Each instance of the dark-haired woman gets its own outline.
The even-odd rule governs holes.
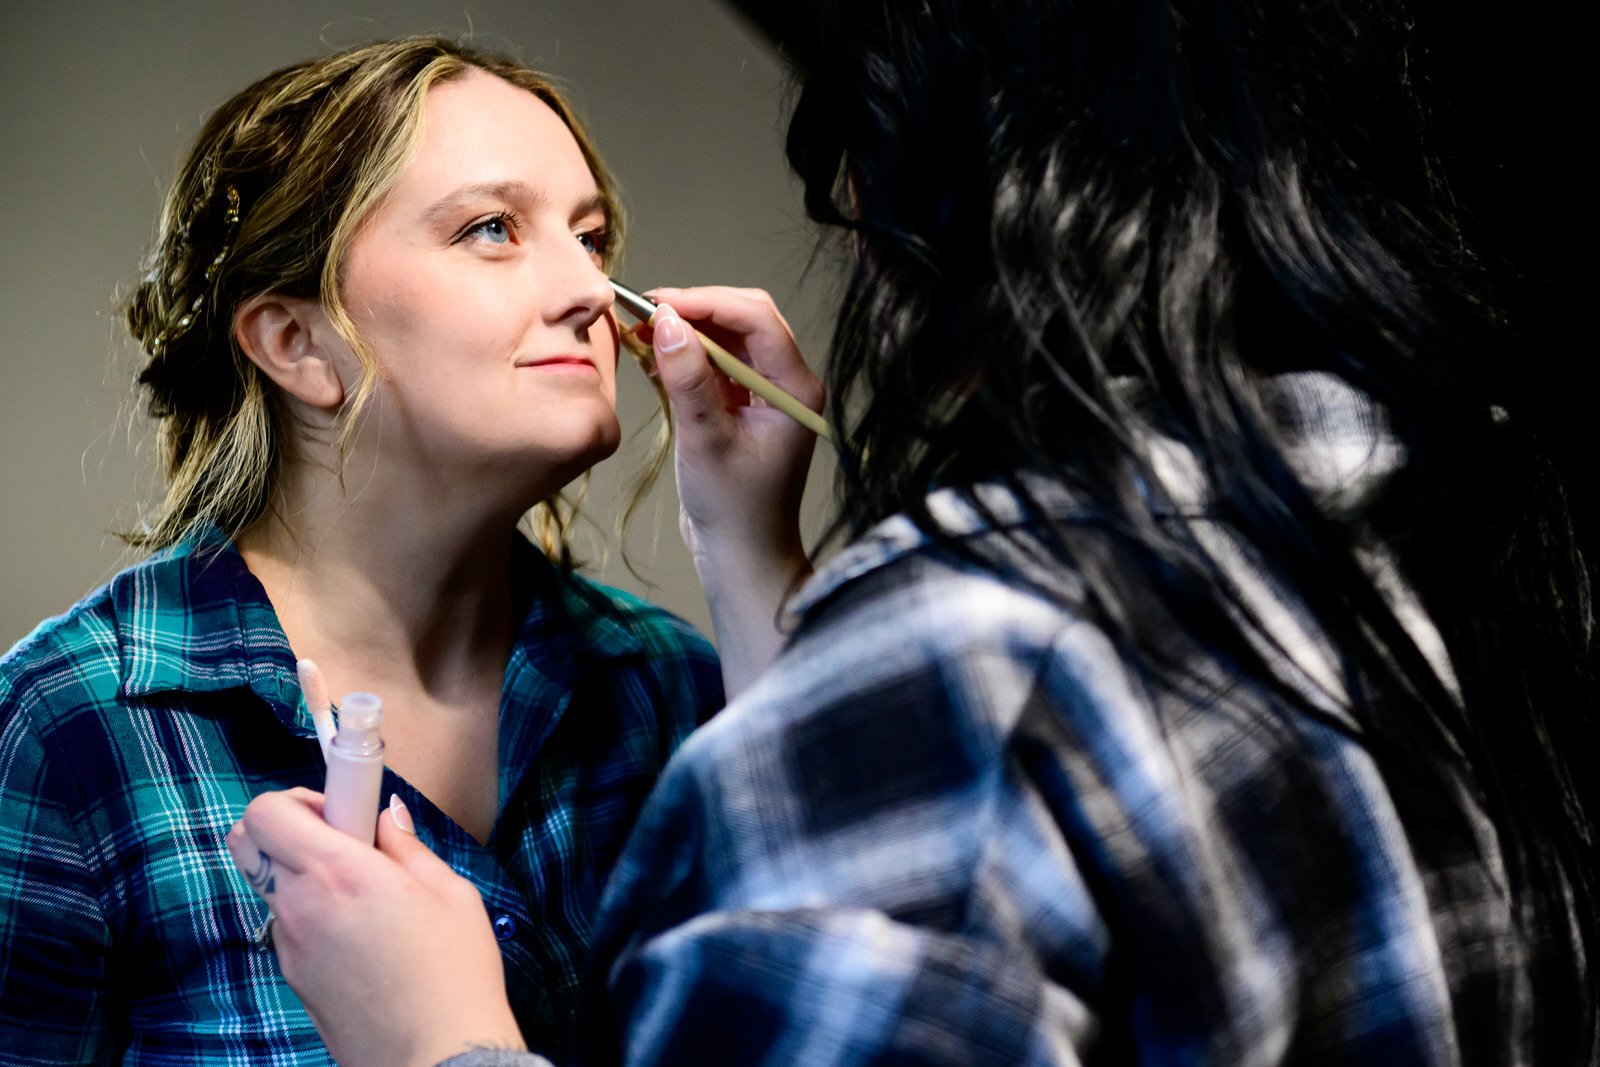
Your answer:
[[[852,2],[829,5],[789,135],[812,215],[849,233],[857,256],[826,375],[840,441],[843,548],[791,602],[799,624],[771,669],[686,747],[662,778],[608,889],[578,1046],[591,1062],[821,1064],[1586,1064],[1597,1057],[1595,799],[1573,772],[1597,748],[1589,586],[1515,353],[1507,350],[1426,162],[1404,17],[1391,3]],[[414,889],[404,923],[371,940],[357,907],[320,877],[282,906],[299,981],[342,1063],[372,1063],[370,1034],[406,1032],[404,1005],[430,995],[427,967],[394,979],[387,1005],[348,991],[392,966],[446,907],[427,851],[386,824],[377,854],[343,846],[296,796],[255,803],[234,836],[236,862],[289,853],[359,889],[403,870]],[[694,404],[687,376],[708,374],[692,341],[667,352],[657,357],[677,404]],[[714,297],[665,293],[690,318],[715,317]],[[514,1045],[517,1035],[454,1028],[457,1044]],[[408,958],[448,960],[447,944]]]

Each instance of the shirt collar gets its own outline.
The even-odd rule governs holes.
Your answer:
[[[178,546],[162,551],[116,577],[112,590],[122,667],[121,695],[129,699],[147,698],[166,692],[211,693],[246,687],[263,699],[286,725],[299,734],[313,735],[314,726],[301,698],[294,657],[267,594],[226,535],[209,528]]]
[[[1405,463],[1406,450],[1393,434],[1385,410],[1368,395],[1332,373],[1311,371],[1273,375],[1262,387],[1287,460],[1321,507],[1331,515],[1346,517],[1356,514]],[[844,585],[927,544],[931,538],[903,514],[887,518],[826,562],[787,604],[786,613],[798,619]],[[940,488],[927,497],[927,507],[940,533],[961,538],[1033,522],[1016,493],[1004,485],[985,482],[971,491],[993,517],[987,518],[954,488]],[[1194,453],[1170,437],[1146,433],[1152,468],[1175,506],[1202,515],[1210,499],[1202,467]],[[1049,519],[1089,518],[1093,510],[1058,482],[1042,475],[1024,474],[1019,478]]]
[[[250,571],[230,539],[212,527],[179,545],[159,552],[112,580],[122,671],[121,695],[132,700],[169,692],[207,693],[247,687],[263,699],[292,731],[310,737],[315,731],[296,676],[294,655],[264,588]],[[643,653],[641,639],[620,620],[602,591],[586,582],[563,577],[541,551],[519,535],[513,555],[513,578],[531,593],[517,644],[524,648],[540,635],[543,649],[569,652],[576,659],[609,659]]]
[[[958,539],[1028,524],[1042,517],[1053,520],[1089,517],[1093,511],[1057,481],[1026,472],[1018,477],[1038,506],[1043,516],[1030,512],[1012,488],[998,483],[983,483],[966,492],[953,488],[938,489],[926,498],[927,508],[939,533]],[[931,538],[907,516],[900,513],[881,522],[829,560],[792,598],[785,611],[798,618],[847,583],[926,545]]]
[[[1274,375],[1261,383],[1260,393],[1285,460],[1318,505],[1330,517],[1348,519],[1359,515],[1406,462],[1407,451],[1393,432],[1386,410],[1367,394],[1332,372],[1305,371]],[[1212,501],[1204,467],[1194,450],[1168,436],[1148,431],[1144,436],[1151,466],[1174,506],[1205,513]]]
[[[528,605],[519,634],[518,645],[528,645],[535,637],[559,635],[574,654],[591,658],[608,659],[642,653],[645,647],[636,633],[623,622],[610,599],[600,587],[577,576],[562,573],[545,554],[525,538],[519,536],[512,556],[512,580],[516,588],[525,595]]]

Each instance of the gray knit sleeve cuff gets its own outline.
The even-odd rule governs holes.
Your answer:
[[[554,1067],[549,1061],[534,1053],[505,1050],[483,1049],[475,1049],[439,1062],[435,1067]]]

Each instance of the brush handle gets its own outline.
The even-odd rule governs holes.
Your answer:
[[[802,404],[756,370],[727,351],[696,328],[696,333],[707,353],[720,370],[734,381],[824,440],[831,444],[834,440],[831,428],[819,414]],[[608,280],[616,296],[618,304],[641,323],[650,324],[655,321],[656,303],[612,278]]]
[[[801,403],[750,366],[731,354],[699,330],[695,331],[708,355],[721,371],[738,384],[790,417],[804,427],[831,444],[834,440],[831,428],[821,415]]]

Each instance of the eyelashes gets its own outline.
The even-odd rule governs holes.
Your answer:
[[[522,222],[520,215],[512,211],[502,211],[476,221],[470,224],[458,234],[453,243],[458,243],[469,240],[480,240],[487,244],[500,245],[507,244]]]
[[[521,227],[522,219],[518,213],[508,210],[498,212],[469,224],[451,242],[479,241],[491,245],[505,245],[510,243]],[[603,259],[609,250],[611,237],[608,228],[603,225],[577,233],[576,238],[590,255]]]
[[[590,254],[604,259],[608,252],[610,247],[611,235],[606,227],[602,226],[577,234],[578,239]]]

